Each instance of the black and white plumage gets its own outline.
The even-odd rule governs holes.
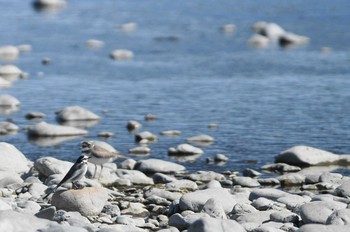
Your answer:
[[[85,155],[81,155],[70,169],[68,172],[56,187],[45,196],[44,195],[43,199],[46,199],[50,194],[54,192],[62,185],[66,183],[71,183],[73,184],[73,188],[78,188],[76,184],[76,182],[83,178],[85,175],[87,171],[87,162],[90,157]]]
[[[97,169],[97,165],[101,165],[101,169],[98,180],[99,179],[100,179],[102,172],[103,168],[103,164],[110,162],[118,158],[123,158],[127,157],[117,152],[112,152],[99,145],[96,141],[84,141],[82,142],[81,143],[81,155],[85,155],[90,157],[89,162],[95,164],[95,170],[93,178],[95,178]]]

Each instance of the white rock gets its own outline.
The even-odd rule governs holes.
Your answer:
[[[11,210],[12,210],[12,208],[10,204],[5,201],[1,199],[0,200],[0,211]],[[1,218],[0,220],[1,222]],[[1,225],[0,227],[1,229]]]
[[[9,170],[4,171],[0,170],[0,188],[3,188],[9,185],[15,184],[19,184],[23,183],[23,181],[20,176],[16,172]]]
[[[91,48],[98,48],[104,46],[104,42],[100,40],[92,39],[86,41],[86,45]]]
[[[222,154],[216,154],[214,158],[215,162],[227,162],[229,159],[226,155]]]
[[[127,159],[123,161],[120,163],[119,163],[118,167],[122,168],[123,169],[133,170],[135,166],[137,161],[136,161],[133,159],[129,159],[131,158]]]
[[[4,46],[0,47],[0,60],[16,60],[19,54],[19,51],[17,47],[9,45],[10,46]]]
[[[53,8],[57,8],[64,7],[66,5],[66,1],[64,0],[35,0],[34,3],[34,5],[38,7]]]
[[[21,44],[16,46],[20,53],[21,52],[27,52],[32,50],[32,46],[29,44]]]
[[[250,193],[249,198],[250,201],[254,200],[260,197],[264,197],[268,199],[275,200],[282,197],[289,196],[290,196],[290,194],[285,192],[281,190],[275,189],[255,189]]]
[[[16,147],[11,144],[3,142],[0,142],[0,170],[7,171],[12,171],[18,173],[25,173],[29,171],[30,162],[27,159]]]
[[[2,77],[0,77],[0,88],[7,88],[11,87],[12,83],[12,82],[7,80]]]
[[[308,43],[310,39],[308,37],[295,34],[293,33],[287,32],[283,34],[279,37],[279,44],[283,47],[293,45],[300,45]]]
[[[46,177],[47,177],[54,174],[66,174],[72,166],[74,164],[71,162],[59,160],[53,157],[43,157],[38,159],[34,162],[34,168],[42,175]]]
[[[181,131],[177,130],[164,130],[166,131],[162,131],[160,134],[164,136],[177,136],[181,134]]]
[[[6,77],[11,76],[9,77],[15,76],[19,76],[22,72],[17,66],[13,65],[3,65],[1,66],[0,67],[0,76]]]
[[[0,106],[16,106],[20,105],[20,101],[16,98],[10,95],[7,95],[3,94],[1,95],[0,96]]]
[[[203,206],[201,213],[205,213],[207,214],[211,217],[221,219],[227,219],[227,217],[222,205],[221,204],[218,200],[214,198],[210,198]]]
[[[281,197],[276,200],[277,202],[282,203],[286,205],[287,209],[292,210],[294,210],[293,211],[297,209],[306,203],[310,202],[311,200],[312,199],[308,196],[302,196],[291,194],[287,194],[289,195],[283,196]]]
[[[26,114],[25,117],[27,119],[40,119],[46,117],[46,115],[44,113],[40,112],[30,112]]]
[[[136,147],[129,149],[129,153],[139,155],[146,155],[150,153],[151,151],[151,149],[149,147],[145,146],[139,146],[137,147]]]
[[[256,180],[250,177],[245,177],[237,176],[239,177],[234,177],[232,180],[235,185],[239,185],[243,187],[259,187],[260,185],[260,183]]]
[[[147,198],[151,197],[152,196],[157,196],[168,200],[173,201],[177,200],[181,198],[182,194],[178,192],[173,192],[163,189],[155,188],[151,188],[149,189],[144,191],[144,197]]]
[[[286,163],[292,165],[300,166],[321,165],[336,163],[338,162],[340,158],[339,155],[333,154],[333,153],[322,150],[316,148],[305,146],[296,146],[291,148],[280,153],[279,155],[275,157],[275,162]]]
[[[52,202],[50,203],[58,209],[62,209],[66,211],[76,211],[80,213],[84,216],[91,216],[100,214],[102,210],[108,199],[108,194],[106,190],[102,188],[90,187],[86,187],[78,190],[73,190],[73,189],[65,191],[60,190],[56,191],[52,197]]]
[[[235,31],[236,27],[234,24],[228,24],[224,25],[220,28],[221,30],[222,31],[226,33],[233,33]]]
[[[116,172],[117,176],[123,179],[125,179],[129,180],[134,184],[138,184],[145,185],[154,184],[153,179],[147,176],[143,173],[137,170],[124,170],[118,169]]]
[[[327,218],[326,224],[339,225],[350,225],[350,209],[348,208],[344,209],[336,210]]]
[[[257,48],[262,48],[266,47],[270,44],[270,40],[265,36],[258,34],[254,34],[248,41],[248,43],[252,46],[256,47]]]
[[[227,213],[231,212],[235,204],[237,203],[233,197],[226,189],[220,188],[211,188],[213,189],[197,190],[197,191],[184,194],[180,199],[179,205],[181,210],[191,210],[195,212],[199,212],[207,201],[208,199],[213,198],[219,202],[220,202],[223,207],[225,211],[225,213]]]
[[[132,51],[125,49],[116,49],[118,50],[114,50],[110,55],[112,59],[117,60],[128,60],[133,58],[134,57],[134,53]]]
[[[78,106],[68,106],[66,107],[65,107],[56,112],[55,111],[57,118],[61,121],[80,120],[99,120],[100,118],[99,116],[92,112],[82,107]]]
[[[169,148],[168,153],[169,151],[169,155],[191,155],[200,154],[204,153],[202,149],[195,147],[189,144],[181,144],[174,148]]]
[[[183,179],[179,180],[176,180],[166,184],[166,188],[170,190],[176,191],[180,191],[182,189],[193,191],[197,190],[198,188],[198,186],[194,181]]]
[[[198,181],[207,182],[214,180],[221,181],[225,180],[225,176],[219,173],[218,173],[211,171],[198,171],[194,173],[193,173],[188,176],[188,178],[194,181]]]
[[[193,223],[188,229],[188,232],[203,232],[224,231],[244,232],[246,231],[240,224],[233,220],[226,220],[211,218],[201,218]],[[217,229],[220,228],[220,230]]]
[[[186,169],[183,165],[178,164],[171,162],[158,159],[149,159],[147,160],[141,160],[136,163],[135,168],[136,169],[142,172],[147,173],[154,173],[158,172],[163,173],[175,173],[183,171]]]
[[[16,125],[10,122],[2,121],[4,122],[0,122],[0,134],[7,134],[13,132],[15,132],[19,130],[19,127]]]
[[[128,23],[127,23],[119,25],[118,28],[123,31],[132,31],[136,29],[137,28],[137,24],[132,22]]]
[[[63,126],[51,124],[49,124],[45,122],[41,122],[33,126],[29,127],[28,133],[32,136],[53,136],[51,137],[58,136],[68,136],[83,135],[87,135],[88,131],[81,129],[76,128],[67,126]]]
[[[189,142],[214,142],[215,140],[214,138],[208,135],[202,134],[203,135],[199,135],[187,138],[186,141]]]
[[[127,125],[127,129],[130,130],[136,130],[142,127],[142,124],[134,120],[129,120],[131,121],[128,121]]]
[[[310,224],[306,224],[308,225],[304,225],[297,231],[300,232],[329,232],[333,231],[340,232],[346,232],[350,231],[350,226],[348,225],[328,225]]]
[[[275,23],[268,23],[264,26],[266,27],[261,27],[259,31],[257,33],[262,35],[268,37],[269,39],[274,41],[278,39],[284,34],[285,34],[285,30],[282,27]]]
[[[141,142],[143,140],[151,141],[155,141],[157,140],[157,136],[148,131],[145,131],[141,132],[135,135],[135,141],[137,142]]]

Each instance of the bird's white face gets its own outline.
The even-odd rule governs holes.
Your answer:
[[[84,155],[83,160],[82,158],[82,163],[87,164],[89,158],[91,158],[91,157]]]

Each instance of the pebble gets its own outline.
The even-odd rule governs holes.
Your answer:
[[[133,58],[134,57],[134,53],[132,51],[125,49],[118,49],[113,51],[112,51],[110,55],[111,58],[115,60],[128,60]]]

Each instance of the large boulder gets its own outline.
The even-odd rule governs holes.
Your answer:
[[[295,146],[291,148],[282,152],[278,155],[275,158],[275,162],[278,163],[286,163],[291,165],[302,166],[322,165],[329,164],[333,164],[339,162],[340,158],[340,156],[326,151],[311,147],[305,146]]]
[[[84,135],[88,134],[88,131],[81,129],[76,128],[67,126],[63,126],[51,124],[49,124],[45,122],[41,122],[33,126],[29,127],[28,134],[31,136],[49,136],[53,137],[58,136],[67,136]]]
[[[163,173],[174,173],[184,171],[186,168],[182,165],[171,162],[158,159],[150,159],[146,160],[141,160],[136,163],[135,168],[136,169],[142,172],[147,173],[154,173],[158,172]]]
[[[52,198],[51,204],[58,209],[62,209],[66,211],[76,211],[80,213],[84,216],[95,216],[100,214],[102,210],[108,199],[108,195],[107,191],[103,188],[97,187],[87,187],[77,190],[60,190],[56,191]]]
[[[16,147],[11,144],[3,142],[0,142],[0,170],[7,171],[7,170],[12,171],[18,173],[25,173],[29,171],[30,167],[30,163],[27,159]]]
[[[92,112],[82,107],[78,106],[69,106],[65,107],[56,112],[55,112],[58,119],[58,120],[62,121],[81,120],[99,120],[100,118],[99,116]]]
[[[234,206],[237,202],[229,192],[227,189],[219,188],[213,188],[211,189],[199,190],[197,191],[184,194],[180,199],[179,206],[182,211],[187,210],[191,210],[195,212],[197,212],[201,211],[206,202],[211,198],[218,202],[222,205],[225,212],[226,213],[227,213],[231,212]]]

